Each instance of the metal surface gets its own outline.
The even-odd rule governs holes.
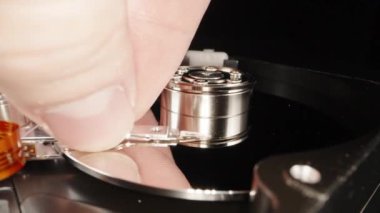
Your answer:
[[[371,134],[345,144],[324,150],[274,157],[263,161],[256,166],[253,186],[257,192],[254,202],[254,212],[261,212],[361,212],[366,208],[367,202],[370,202],[372,194],[376,192],[376,188],[380,181],[380,172],[376,169],[380,167],[380,163],[377,158],[380,153],[380,131],[376,134]],[[301,176],[294,176],[294,167],[302,163],[308,171],[304,172]],[[358,178],[359,172],[367,172],[366,177]],[[373,171],[366,170],[370,164],[373,168]],[[341,202],[334,203],[333,200],[345,200],[345,202]]]
[[[28,134],[23,136],[21,139],[23,146],[25,155],[28,160],[58,160],[62,159],[62,154],[74,166],[85,173],[103,181],[109,183],[128,189],[134,189],[143,191],[147,193],[189,200],[210,201],[236,201],[249,200],[255,193],[249,190],[232,190],[202,189],[190,188],[186,190],[171,190],[163,188],[157,188],[136,183],[112,173],[107,172],[94,167],[85,160],[87,156],[93,155],[94,153],[83,152],[69,149],[62,145],[52,137],[48,135],[36,125],[34,128],[29,129]],[[160,126],[135,126],[131,133],[127,134],[125,140],[117,146],[106,152],[117,152],[122,149],[132,146],[144,146],[163,147],[179,145],[195,144],[208,139],[208,137],[196,132],[186,131],[180,131],[166,127]]]
[[[75,201],[69,200],[65,198],[59,197],[43,194],[36,194],[25,199],[21,205],[22,213],[36,213],[47,212],[45,213],[51,212],[58,213],[77,212],[106,213],[112,213],[112,211],[82,202]]]
[[[281,153],[286,155],[273,156],[259,162],[256,166],[254,177],[253,186],[256,191],[256,196],[252,203],[252,212],[378,212],[379,194],[376,189],[380,182],[380,138],[379,129],[380,114],[378,110],[380,104],[377,100],[380,93],[380,82],[369,81],[315,71],[264,62],[242,60],[241,66],[254,69],[258,82],[255,88],[260,91],[265,91],[287,100],[293,100],[310,107],[320,113],[333,119],[335,123],[329,122],[332,128],[340,125],[348,128],[340,134],[340,138],[329,139],[325,138],[319,138],[320,130],[316,130],[317,134],[303,138],[300,143],[294,144],[283,136],[278,138],[279,144],[284,144],[285,150]],[[311,126],[316,120],[301,112],[301,121],[294,116],[291,120]],[[295,166],[307,166],[312,169],[305,176],[293,174]],[[282,127],[286,132],[294,123],[287,121]],[[293,132],[298,135],[302,127],[298,126]],[[289,110],[297,110],[290,103]],[[282,116],[273,110],[274,116]],[[272,144],[271,149],[279,150]],[[300,147],[307,147],[308,152]],[[297,140],[295,135],[292,140]],[[337,134],[337,130],[332,130]],[[272,137],[269,133],[267,137]]]
[[[134,146],[141,146],[164,147],[182,145],[190,143],[199,143],[204,140],[207,140],[210,136],[202,134],[198,132],[186,131],[176,129],[165,126],[152,126],[136,125],[129,134],[126,135],[124,140],[119,145],[114,148],[114,150],[119,150],[127,147]]]
[[[196,144],[211,137],[197,132],[187,131],[182,131],[164,126],[135,125],[130,133],[126,134],[124,140],[122,141],[116,146],[110,149],[115,151],[134,146],[160,147],[164,147],[182,145],[190,143],[191,144]],[[36,124],[32,126],[28,126],[27,130],[21,129],[22,135],[21,139],[26,157],[31,160],[36,160],[53,159],[61,155],[61,149],[69,150],[68,148],[58,142],[55,138],[50,136]]]
[[[22,171],[12,178],[14,185],[13,190],[17,192],[19,206],[26,212],[90,212],[113,212],[177,212],[190,213],[195,211],[200,212],[231,212],[247,212],[249,205],[245,202],[223,202],[191,201],[180,199],[169,198],[166,196],[157,196],[138,188],[126,188],[117,186],[90,176],[73,167],[68,161],[63,160],[45,161],[31,161]],[[139,186],[135,184],[131,186]],[[56,210],[50,211],[55,208]]]
[[[169,190],[169,189],[147,186],[129,181],[129,180],[117,178],[112,174],[107,173],[99,170],[93,167],[82,160],[88,155],[92,153],[86,153],[70,150],[64,150],[63,152],[65,156],[69,161],[73,165],[85,173],[97,178],[105,182],[113,184],[127,189],[138,190],[146,193],[169,197],[178,198],[187,200],[202,201],[248,201],[255,194],[254,191],[246,190],[227,190],[205,189],[198,189],[176,190]]]
[[[247,140],[234,146],[223,149],[200,149],[182,146],[176,146],[171,149],[177,164],[195,188],[214,188],[238,190],[250,189],[252,182],[252,165],[258,165],[254,179],[255,196],[244,195],[245,199],[252,198],[251,202],[200,202],[169,198],[174,196],[171,191],[125,182],[110,184],[100,178],[95,178],[70,166],[69,160],[60,159],[48,161],[30,161],[23,170],[12,178],[13,184],[9,187],[15,187],[20,205],[24,205],[31,209],[42,209],[42,200],[74,206],[79,202],[118,212],[151,212],[158,209],[167,212],[344,212],[378,212],[380,173],[379,137],[374,130],[378,130],[380,118],[378,95],[380,91],[380,83],[371,82],[302,69],[262,62],[253,62],[241,61],[242,69],[253,70],[258,81],[249,119],[251,126]],[[64,198],[71,202],[53,202],[56,197]],[[197,190],[207,197],[213,190]]]
[[[0,181],[0,212],[3,213],[20,213],[20,208],[19,210],[18,202],[15,191],[14,190],[12,182],[10,180],[6,180],[4,181]]]
[[[87,156],[93,155],[94,153],[83,152],[69,149],[61,145],[53,138],[49,136],[39,128],[34,128],[34,130],[21,139],[24,148],[24,152],[28,160],[40,161],[41,160],[61,160],[63,155],[72,165],[87,174],[103,181],[109,183],[128,189],[133,189],[142,191],[153,194],[189,200],[210,201],[237,201],[248,200],[255,194],[249,190],[229,190],[203,189],[171,190],[163,188],[157,188],[136,183],[112,173],[107,172],[94,167],[85,160]],[[127,139],[119,145],[106,152],[117,152],[122,149],[132,146],[144,146],[163,147],[181,144],[194,143],[199,142],[199,138],[208,138],[195,132],[184,131],[180,131],[160,126],[135,126],[132,132],[126,136]]]
[[[242,141],[246,138],[248,127],[247,121],[251,94],[253,87],[253,80],[244,73],[234,68],[209,66],[199,67],[193,67],[181,66],[161,94],[161,107],[160,124],[178,129],[199,132],[212,137],[208,140],[206,140],[199,144],[185,144],[191,146],[204,148],[221,147],[234,145]]]

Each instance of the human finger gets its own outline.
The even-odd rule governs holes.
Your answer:
[[[85,0],[71,1],[61,0],[15,1],[5,0],[0,2],[0,89],[14,105],[53,134],[61,142],[72,148],[85,151],[97,151],[107,149],[119,143],[126,133],[132,128],[134,120],[133,106],[135,101],[135,75],[130,41],[127,24],[127,6],[125,0]]]

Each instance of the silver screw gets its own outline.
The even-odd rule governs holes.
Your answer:
[[[216,71],[219,69],[217,67],[211,66],[207,66],[203,69],[206,71]]]
[[[241,81],[242,79],[242,73],[241,73],[238,71],[232,71],[231,73],[230,71],[230,76],[229,76],[231,81]]]
[[[173,78],[174,82],[178,83],[182,78],[182,75],[181,75],[177,73],[173,76],[172,80]]]
[[[176,70],[176,74],[181,75],[182,75],[187,72],[188,72],[188,69],[185,67],[179,67],[177,71]]]
[[[194,84],[200,85],[204,85],[208,84],[208,81],[203,79],[198,79],[194,81]]]

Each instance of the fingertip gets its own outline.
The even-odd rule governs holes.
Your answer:
[[[111,86],[88,96],[75,101],[59,105],[44,111],[41,117],[57,140],[70,148],[81,151],[92,152],[107,150],[115,146],[121,142],[126,134],[132,129],[134,120],[133,111],[129,98],[124,89],[119,86]]]

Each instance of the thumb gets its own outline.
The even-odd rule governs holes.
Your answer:
[[[134,121],[133,108],[135,96],[135,76],[126,20],[126,0],[115,0],[110,4],[109,0],[83,0],[71,1],[59,0],[53,1],[39,0],[34,2],[24,1],[0,1],[0,89],[15,106],[54,135],[60,142],[65,144],[69,147],[83,151],[98,151],[110,148],[118,144],[127,132],[131,130]]]

